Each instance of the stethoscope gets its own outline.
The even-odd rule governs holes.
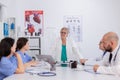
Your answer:
[[[116,57],[120,48],[120,44],[119,46],[114,57],[113,61],[117,60],[116,59]]]
[[[102,60],[103,58],[107,52],[108,51],[104,51],[103,55],[102,56]]]

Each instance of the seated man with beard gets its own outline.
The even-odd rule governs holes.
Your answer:
[[[103,57],[102,65],[95,64],[93,67],[93,70],[98,73],[107,74],[109,74],[120,75],[120,50],[119,39],[117,34],[113,32],[109,32],[105,34],[102,39],[103,46],[106,52],[107,51],[106,55]]]

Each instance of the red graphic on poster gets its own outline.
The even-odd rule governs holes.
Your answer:
[[[28,36],[40,36],[43,32],[43,11],[41,10],[29,10],[25,11],[25,35]]]

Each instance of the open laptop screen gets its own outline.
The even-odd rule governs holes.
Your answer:
[[[56,62],[51,55],[36,55],[39,61],[40,60],[41,61],[42,60],[47,62],[51,64],[55,64]]]

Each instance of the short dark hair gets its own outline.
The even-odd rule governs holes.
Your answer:
[[[28,39],[24,37],[20,37],[17,41],[17,45],[16,50],[20,50],[21,48],[25,46],[28,41]]]
[[[0,43],[0,61],[3,56],[6,57],[10,55],[11,53],[11,48],[14,44],[15,40],[13,38],[7,37],[3,39],[2,39]]]

